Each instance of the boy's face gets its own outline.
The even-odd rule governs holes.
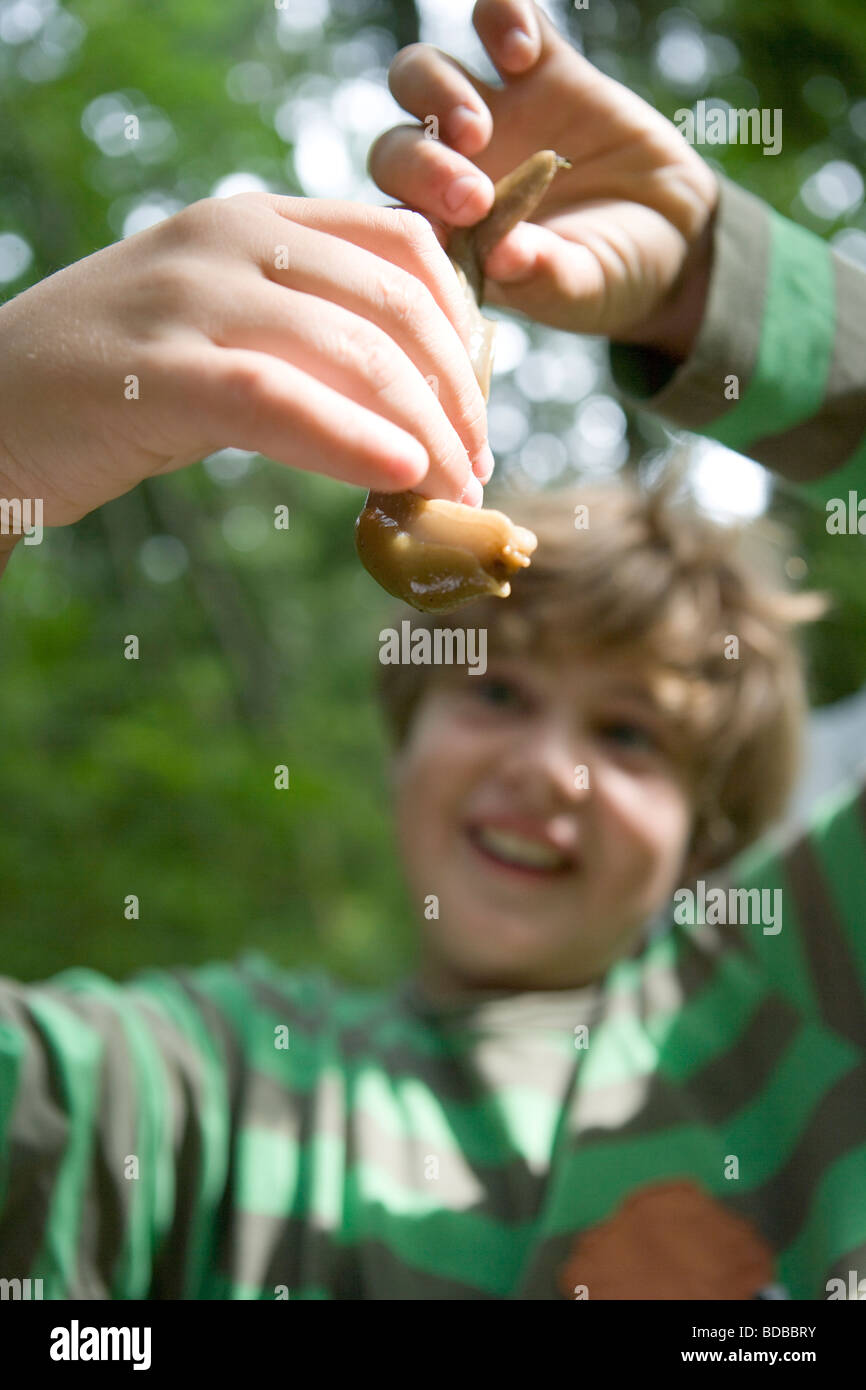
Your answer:
[[[491,663],[483,677],[449,671],[425,692],[392,770],[398,835],[410,890],[419,908],[423,931],[422,976],[432,993],[448,994],[468,988],[539,990],[573,987],[593,981],[634,945],[644,924],[658,912],[681,882],[692,825],[692,795],[671,719],[655,705],[635,658],[596,654],[553,665],[521,657]],[[438,897],[438,918],[425,916],[425,898]]]

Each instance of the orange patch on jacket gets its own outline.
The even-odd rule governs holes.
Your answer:
[[[578,1235],[571,1254],[559,1273],[559,1287],[570,1300],[585,1289],[590,1300],[748,1300],[774,1281],[773,1249],[747,1220],[734,1213],[690,1179],[655,1183],[631,1193],[612,1216]]]

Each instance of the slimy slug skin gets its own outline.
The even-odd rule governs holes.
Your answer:
[[[410,491],[396,494],[371,493],[356,525],[356,548],[366,568],[385,590],[424,612],[446,612],[481,596],[507,597],[510,592],[510,577],[528,564],[538,541],[532,530],[514,525],[504,513],[437,499],[427,500]]]

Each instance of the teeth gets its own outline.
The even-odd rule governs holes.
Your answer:
[[[560,853],[548,845],[507,830],[486,827],[478,830],[477,837],[480,844],[494,853],[500,858],[520,866],[551,869],[561,867],[566,861]]]

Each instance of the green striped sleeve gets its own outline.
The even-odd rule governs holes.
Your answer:
[[[808,1014],[815,1016],[859,1049],[866,1043],[866,889],[863,872],[866,856],[866,784],[853,781],[820,798],[802,832],[779,844],[760,842],[731,863],[728,877],[739,886],[781,888],[782,930],[772,935],[757,929],[750,933],[750,948],[760,960],[766,975]]]
[[[200,1297],[217,1232],[216,1214],[225,1194],[230,1150],[230,1086],[237,1073],[239,1049],[232,1026],[211,1001],[198,999],[181,977],[155,972],[123,987],[89,970],[70,970],[36,986],[0,980],[0,1278],[41,1280],[44,1298]]]
[[[733,407],[705,430],[706,434],[738,452],[745,452],[764,436],[782,433],[818,413],[825,399],[835,331],[835,293],[829,246],[807,231],[772,212],[769,216],[769,257],[759,346],[747,384]]]
[[[703,323],[690,357],[679,365],[655,350],[613,343],[610,360],[616,384],[635,403],[760,462],[801,487],[804,494],[818,504],[866,482],[866,271],[838,255],[820,237],[779,215],[757,198],[723,178],[714,230],[713,266]]]

